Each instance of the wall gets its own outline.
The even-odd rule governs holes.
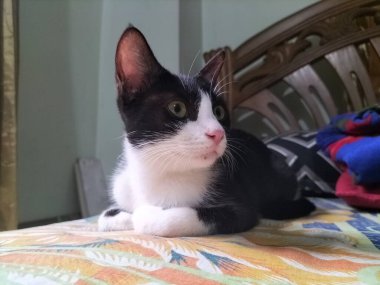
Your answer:
[[[199,71],[203,64],[202,55],[202,0],[194,0],[190,1],[186,0],[180,0],[179,8],[180,32],[180,72],[184,74],[190,74],[192,75]]]
[[[18,165],[19,215],[20,223],[79,212],[74,182],[73,166],[77,156],[93,156],[95,152],[95,143],[97,108],[97,82],[100,26],[101,4],[100,0],[77,1],[73,0],[60,1],[40,0],[20,0],[20,67],[18,109]]]
[[[227,45],[233,48],[240,44],[249,37],[257,33],[279,20],[313,3],[317,2],[317,0],[242,0],[235,1],[224,0],[202,0],[202,48],[205,51],[218,47],[222,47]]]
[[[98,114],[97,125],[96,154],[97,158],[101,159],[107,178],[112,173],[117,157],[121,152],[121,136],[123,132],[121,121],[116,106],[116,95],[114,75],[114,57],[117,41],[120,35],[127,25],[131,23],[140,29],[145,35],[151,47],[160,63],[172,72],[179,72],[179,7],[178,1],[168,0],[160,0],[158,5],[158,0],[146,0],[142,1],[136,0],[114,0],[112,1],[103,1],[100,49],[99,88]]]

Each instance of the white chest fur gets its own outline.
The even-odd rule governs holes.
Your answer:
[[[187,206],[190,207],[196,205],[204,199],[207,192],[207,188],[213,178],[213,172],[208,168],[184,171],[161,171],[158,165],[148,165],[141,157],[138,150],[133,149],[126,139],[125,145],[126,163],[121,164],[114,177],[112,191],[112,195],[115,202],[125,210],[132,212],[140,206],[147,205],[159,206],[163,208]]]

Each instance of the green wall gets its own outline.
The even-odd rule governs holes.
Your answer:
[[[130,23],[136,26],[144,33],[156,56],[163,66],[174,72],[178,72],[179,64],[179,28],[178,1],[168,0],[136,0],[132,1],[118,0],[111,1],[103,1],[102,12],[102,20],[100,50],[100,65],[98,82],[99,86],[98,116],[97,123],[96,152],[97,158],[101,159],[107,178],[112,173],[117,157],[121,152],[121,145],[122,141],[121,136],[123,132],[121,121],[116,106],[116,95],[114,75],[114,57],[117,41],[125,27]]]
[[[180,72],[186,74],[194,74],[199,71],[203,64],[202,55],[202,0],[180,0],[179,7],[180,35]]]
[[[20,223],[79,212],[74,185],[73,164],[78,156],[93,156],[95,152],[95,143],[98,89],[97,82],[99,63],[97,59],[99,54],[101,0],[82,1],[70,0],[61,1],[41,0],[20,0],[20,68],[18,110],[18,179],[19,215]]]
[[[234,48],[245,40],[279,20],[305,7],[317,2],[317,0],[238,0],[234,1],[226,0],[202,0],[202,47],[204,51],[217,47],[222,47],[227,45]]]

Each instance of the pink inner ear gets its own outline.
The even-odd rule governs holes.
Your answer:
[[[129,34],[124,36],[121,40],[118,45],[116,57],[117,67],[117,73],[121,81],[125,84],[127,84],[129,91],[135,91],[141,88],[144,83],[144,79],[146,75],[146,69],[144,66],[146,60],[143,55],[146,48],[144,41],[140,39],[137,35],[133,34]]]
[[[131,56],[131,52],[126,53],[122,52],[120,56],[121,58],[121,66],[124,79],[128,82],[129,86],[133,88],[134,89],[138,89],[138,88],[143,82],[144,76],[144,72],[142,67],[137,58],[136,59],[137,53],[136,53],[135,57]]]

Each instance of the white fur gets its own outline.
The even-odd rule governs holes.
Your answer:
[[[201,222],[199,220],[196,211],[188,207],[172,208],[165,210],[159,207],[153,206],[142,206],[135,211],[132,218],[135,231],[138,233],[155,235],[169,237],[181,236],[204,235],[209,233],[209,228]]]
[[[131,214],[125,212],[121,212],[116,215],[111,217],[108,217],[103,214],[99,217],[98,224],[98,229],[101,231],[116,231],[129,230],[133,229],[132,216]]]
[[[175,136],[154,144],[148,144],[138,149],[132,146],[126,137],[124,144],[124,159],[114,177],[112,187],[112,196],[116,205],[129,212],[133,212],[132,219],[134,229],[141,233],[169,236],[184,235],[201,235],[207,233],[206,226],[198,219],[196,211],[188,207],[195,206],[205,199],[207,194],[207,188],[215,174],[210,168],[223,153],[226,148],[226,137],[217,145],[205,134],[222,127],[213,114],[211,101],[207,94],[202,94],[197,120],[188,122]],[[99,229],[120,228],[130,229],[130,219],[116,221],[116,217],[104,217],[103,214],[99,220]]]

